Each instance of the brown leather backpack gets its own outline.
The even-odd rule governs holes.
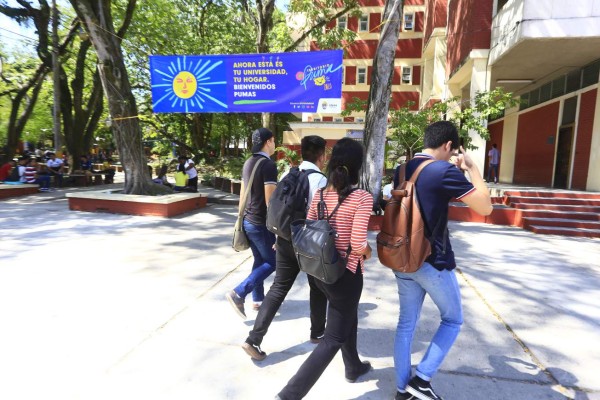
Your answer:
[[[404,180],[396,190],[392,190],[392,198],[385,207],[381,231],[377,236],[377,244],[378,258],[383,265],[399,272],[410,273],[417,271],[431,252],[431,244],[426,235],[425,224],[421,214],[416,191],[416,182],[421,171],[435,160],[428,160],[421,163],[408,181]],[[401,181],[405,175],[405,164],[400,169]]]

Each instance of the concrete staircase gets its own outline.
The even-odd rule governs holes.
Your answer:
[[[503,204],[515,210],[514,219],[514,225],[541,234],[555,234],[568,236],[589,237],[600,237],[600,194],[580,192],[554,191],[524,191],[510,190],[503,193]]]

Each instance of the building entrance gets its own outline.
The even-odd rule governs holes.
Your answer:
[[[559,131],[558,142],[557,146],[553,187],[567,189],[569,182],[569,173],[571,164],[571,160],[573,137],[573,126],[568,126],[566,127],[561,127]]]

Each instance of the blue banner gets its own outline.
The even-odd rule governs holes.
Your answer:
[[[150,66],[153,108],[154,113],[163,113],[274,112],[310,112],[341,113],[342,71],[342,50],[327,51],[233,55],[179,56],[150,56]]]

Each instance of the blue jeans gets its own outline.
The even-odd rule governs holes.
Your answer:
[[[430,264],[425,262],[419,270],[411,274],[395,272],[400,302],[400,312],[395,341],[394,360],[396,372],[397,386],[398,390],[404,390],[411,376],[411,345],[424,300],[425,294],[429,295],[440,311],[441,322],[423,358],[416,368],[416,375],[425,380],[429,381],[437,371],[458,336],[463,320],[460,290],[454,271],[443,270],[439,271]]]
[[[50,184],[50,177],[46,175],[42,175],[37,177],[34,183],[39,185],[41,189],[42,188],[49,188]]]
[[[248,238],[253,255],[254,261],[250,275],[233,290],[243,299],[252,291],[253,302],[262,302],[264,298],[264,290],[263,281],[275,271],[275,251],[273,248],[275,241],[275,235],[266,229],[266,225],[255,225],[245,220],[242,224]]]
[[[490,182],[491,182],[492,173],[494,176],[494,181],[497,183],[499,179],[499,174],[498,176],[499,169],[499,165],[497,164],[490,164],[489,167],[487,181]]]

